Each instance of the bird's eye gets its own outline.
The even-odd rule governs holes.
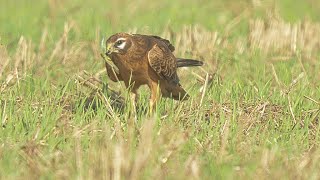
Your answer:
[[[116,46],[120,46],[124,41],[122,40],[120,40],[116,42]]]
[[[114,48],[120,49],[124,49],[126,45],[126,41],[124,39],[120,39],[116,41],[114,46],[116,47]]]

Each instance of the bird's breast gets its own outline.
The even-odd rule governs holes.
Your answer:
[[[119,70],[119,72],[121,75],[125,80],[126,81],[133,81],[141,83],[139,84],[144,84],[148,82],[149,78],[148,73],[148,60],[144,58],[146,57],[140,56],[140,58],[129,56],[113,56],[111,59],[115,65]]]

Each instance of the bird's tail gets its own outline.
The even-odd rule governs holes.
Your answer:
[[[178,58],[176,59],[177,63],[177,67],[180,68],[178,67],[183,67],[198,66],[202,66],[204,63],[201,61],[190,59],[186,59]]]

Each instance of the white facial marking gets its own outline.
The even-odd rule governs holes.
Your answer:
[[[125,45],[126,45],[126,41],[125,40],[127,39],[123,38],[118,38],[116,41],[116,47],[120,49],[124,49]],[[122,43],[119,43],[120,42]]]
[[[117,47],[120,49],[124,49],[124,48],[126,44],[126,42],[123,42],[122,44]]]
[[[120,40],[125,41],[127,39],[125,38],[118,38],[116,41],[116,42]]]

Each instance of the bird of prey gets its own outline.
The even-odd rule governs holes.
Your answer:
[[[109,37],[106,42],[106,54],[111,60],[117,68],[118,72],[114,71],[111,65],[106,62],[105,64],[108,76],[113,81],[124,81],[125,86],[130,89],[133,99],[136,99],[138,88],[142,85],[146,85],[151,89],[150,105],[150,109],[152,109],[160,96],[172,98],[176,100],[184,100],[189,97],[179,82],[177,71],[177,67],[198,66],[204,65],[203,62],[190,59],[176,58],[173,53],[175,49],[170,41],[157,36],[144,35],[138,34],[118,33]]]

